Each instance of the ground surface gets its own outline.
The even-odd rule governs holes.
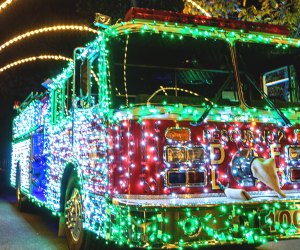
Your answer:
[[[21,213],[16,209],[14,196],[6,194],[0,196],[0,250],[11,250],[9,249],[17,250],[42,250],[64,250],[68,248],[64,239],[57,236],[57,232],[58,228],[57,221],[50,213],[41,209],[33,208],[29,213]]]
[[[14,191],[5,185],[5,182],[0,183],[0,250],[46,250],[67,250],[68,248],[64,238],[57,236],[58,230],[58,222],[56,218],[51,215],[51,213],[44,209],[32,207],[31,211],[20,213],[17,209],[15,203],[15,196]],[[261,250],[300,250],[300,240],[287,240],[278,242],[279,243],[270,242],[264,245],[258,246],[247,246],[249,245],[242,246],[238,245],[228,246],[218,246],[201,248],[208,250],[241,250],[239,249],[248,250],[252,250],[256,249]],[[116,247],[108,247],[112,249],[116,249]],[[123,248],[117,247],[118,250],[124,249]]]

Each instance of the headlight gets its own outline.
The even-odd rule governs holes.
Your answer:
[[[170,163],[200,163],[204,162],[204,150],[203,148],[199,146],[195,147],[172,147],[168,146],[164,148],[166,149],[164,154],[165,162]]]
[[[166,149],[166,153],[165,157],[167,162],[172,163],[178,163],[185,162],[186,156],[185,157],[186,151],[185,153],[185,148],[181,147],[167,147]]]
[[[190,161],[196,163],[203,162],[204,160],[204,151],[202,147],[195,147],[193,148],[187,148],[187,161]]]
[[[287,155],[289,160],[296,160],[300,159],[300,146],[296,146],[292,145],[290,146],[288,146],[287,149]]]

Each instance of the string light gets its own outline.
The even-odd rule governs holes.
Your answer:
[[[17,66],[23,64],[39,60],[50,60],[63,61],[67,61],[72,62],[73,60],[73,59],[65,57],[61,55],[39,55],[41,56],[36,56],[20,59],[18,59],[18,60],[8,64],[0,69],[0,73]]]
[[[1,4],[0,5],[0,12],[7,7],[14,1],[16,0],[7,0]]]
[[[98,31],[94,29],[90,28],[86,26],[78,25],[60,25],[56,26],[51,26],[38,29],[26,32],[11,39],[1,45],[0,46],[0,51],[1,51],[11,45],[22,40],[30,37],[36,35],[49,32],[68,31],[73,31],[86,32],[96,34],[98,34]]]
[[[199,10],[206,16],[211,17],[211,14],[210,14],[198,4],[194,1],[192,0],[186,0],[187,2],[191,4],[191,5]]]

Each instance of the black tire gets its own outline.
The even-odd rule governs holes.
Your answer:
[[[88,239],[86,230],[83,229],[82,212],[81,189],[78,180],[77,176],[73,174],[69,179],[66,190],[65,199],[65,209],[64,207],[66,222],[66,239],[68,246],[70,250],[79,250],[88,249],[88,243],[89,239]]]

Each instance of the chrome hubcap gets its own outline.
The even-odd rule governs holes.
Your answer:
[[[79,191],[76,187],[73,191],[71,196],[69,200],[67,201],[66,206],[66,224],[67,226],[70,230],[72,237],[74,241],[78,241],[80,239],[80,235],[82,230],[82,213],[81,196]]]

